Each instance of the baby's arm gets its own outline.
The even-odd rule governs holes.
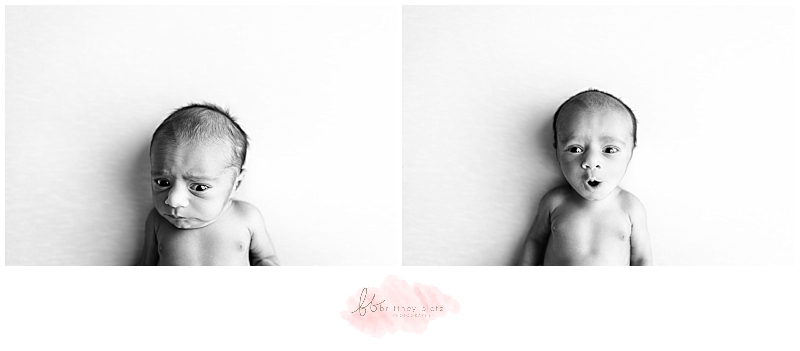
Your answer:
[[[650,240],[646,220],[646,212],[644,206],[637,198],[633,197],[632,205],[629,211],[629,215],[631,219],[632,226],[630,244],[631,242],[630,265],[643,266],[652,265],[652,254],[650,244]]]
[[[257,208],[248,204],[245,208],[245,213],[247,217],[251,235],[250,252],[249,259],[252,266],[260,265],[265,266],[276,266],[280,265],[277,256],[266,229],[265,223],[261,214]]]
[[[550,214],[555,205],[555,196],[554,191],[550,191],[541,199],[534,222],[530,231],[524,244],[524,249],[520,265],[526,266],[533,265],[543,265],[545,252],[551,232]]]
[[[159,260],[158,245],[156,235],[156,225],[159,215],[155,209],[152,209],[147,217],[145,225],[145,232],[144,245],[141,259],[138,265],[157,265]]]

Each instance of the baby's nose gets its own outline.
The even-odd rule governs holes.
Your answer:
[[[584,169],[600,169],[601,167],[599,157],[594,157],[590,155],[583,160],[581,167]]]
[[[167,198],[164,203],[173,208],[186,207],[188,204],[188,198],[185,193],[178,187],[173,187],[168,194]]]

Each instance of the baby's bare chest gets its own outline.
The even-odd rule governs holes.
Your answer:
[[[158,249],[161,264],[198,265],[213,265],[248,264],[250,237],[249,229],[245,226],[228,224],[224,226],[213,224],[207,227],[193,230],[182,230],[168,224],[160,227],[157,233]]]
[[[551,217],[551,235],[558,239],[573,242],[581,242],[592,243],[628,241],[631,234],[631,222],[628,214],[620,209],[611,209],[599,211],[594,211],[570,208],[567,208],[555,211]]]

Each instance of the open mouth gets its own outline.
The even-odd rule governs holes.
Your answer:
[[[600,185],[601,183],[600,181],[594,180],[590,180],[586,183],[591,187],[596,187]]]

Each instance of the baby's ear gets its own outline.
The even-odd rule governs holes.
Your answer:
[[[237,177],[235,181],[235,190],[239,190],[238,189],[242,182],[247,171],[246,169],[242,169]]]

